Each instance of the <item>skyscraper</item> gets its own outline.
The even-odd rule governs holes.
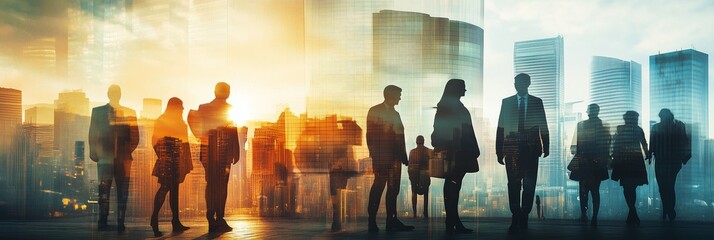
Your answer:
[[[705,174],[706,162],[701,158],[703,141],[707,138],[709,129],[708,104],[709,95],[708,62],[708,54],[691,49],[659,54],[650,56],[650,120],[659,122],[658,112],[663,108],[669,108],[677,119],[683,121],[687,127],[687,131],[691,138],[692,150],[692,157],[688,164],[684,166],[678,178],[685,191],[695,191],[701,188],[706,178]]]
[[[525,73],[531,76],[531,84],[529,88],[529,94],[542,98],[550,134],[550,156],[539,160],[538,184],[553,187],[563,187],[566,177],[564,147],[563,127],[560,119],[563,115],[564,99],[564,48],[562,35],[558,37],[516,42],[514,47],[514,76],[520,73]]]
[[[58,150],[58,164],[64,167],[70,167],[74,166],[73,158],[74,158],[75,141],[88,142],[89,120],[89,100],[84,92],[77,90],[59,93],[58,98],[55,102],[54,121],[54,140],[55,150]],[[90,159],[86,155],[84,159]]]
[[[158,118],[162,113],[162,101],[161,99],[149,98],[144,98],[143,101],[143,107],[140,113],[140,117],[143,119],[149,119],[154,120]]]
[[[18,163],[12,158],[15,150],[13,145],[17,136],[18,130],[22,120],[22,91],[8,88],[0,88],[0,189],[0,201],[6,201],[12,204],[15,204],[15,198],[18,194],[15,187],[17,185],[18,173],[16,170]],[[17,213],[8,213],[12,215]]]
[[[22,121],[22,92],[19,90],[7,88],[0,88],[0,129],[3,129],[0,133],[0,149],[4,149],[10,145],[13,135],[14,130]]]
[[[49,124],[50,125],[54,123],[54,106],[51,104],[36,104],[31,107],[25,110],[25,116],[24,123],[30,124],[41,125],[45,125]]]
[[[91,84],[102,85],[116,80],[120,76],[126,55],[126,43],[129,38],[128,33],[131,29],[130,20],[131,16],[126,12],[131,0],[98,1],[90,0],[72,0],[67,11],[68,17],[68,28],[67,32],[68,44],[68,73],[70,81],[79,81],[79,84]]]
[[[384,10],[373,14],[373,38],[374,80],[380,87],[392,84],[402,87],[404,93],[399,107],[405,128],[410,130],[405,133],[407,139],[415,139],[417,135],[426,135],[432,131],[433,125],[434,108],[439,101],[447,81],[453,77],[465,80],[468,93],[462,100],[474,116],[481,117],[483,93],[483,29],[475,25],[420,13]]]
[[[599,116],[604,122],[608,124],[614,134],[616,126],[624,124],[622,115],[627,111],[632,110],[642,114],[642,94],[641,65],[633,61],[625,61],[615,58],[599,56],[593,56],[591,64],[590,97],[590,103],[594,103],[600,105],[600,112]]]

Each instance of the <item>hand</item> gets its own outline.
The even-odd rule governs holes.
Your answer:
[[[544,150],[543,157],[544,158],[549,156],[549,152],[547,149],[545,152]]]
[[[502,155],[497,155],[497,160],[499,164],[504,165],[505,165],[504,162],[504,156]]]

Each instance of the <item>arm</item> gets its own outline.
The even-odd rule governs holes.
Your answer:
[[[650,152],[648,148],[648,144],[647,144],[645,136],[643,131],[640,127],[639,130],[639,141],[642,148],[644,152],[646,157],[645,159],[649,160],[648,163],[651,164],[651,157]]]
[[[234,143],[232,148],[233,152],[233,159],[232,164],[237,164],[240,159],[242,145],[241,144],[238,135],[238,129],[233,130],[233,128],[231,128],[231,134],[232,142]],[[292,154],[289,155],[292,156]]]
[[[97,127],[97,110],[96,108],[92,110],[92,112],[88,136],[88,140],[89,154],[91,160],[95,162],[98,162],[98,156],[96,150],[96,145],[98,141]]]
[[[397,113],[398,121],[397,125],[398,124],[397,128],[402,129],[401,132],[397,132],[396,135],[396,141],[397,141],[395,146],[397,147],[396,151],[399,156],[399,160],[406,166],[408,166],[409,161],[408,160],[406,151],[406,142],[404,132],[404,128],[401,119],[400,115]]]
[[[368,111],[367,118],[366,139],[367,145],[371,155],[372,150],[377,143],[378,132],[379,125],[378,120],[375,113],[373,108],[369,108],[371,109]]]
[[[131,115],[130,116],[129,115],[127,120],[129,125],[130,135],[130,140],[129,153],[133,152],[137,147],[140,139],[138,125],[135,110],[130,110]]]
[[[545,113],[543,105],[542,100],[539,99],[538,104],[538,115],[539,113],[537,120],[540,122],[538,123],[540,130],[540,137],[542,142],[543,150],[543,157],[548,157],[549,155],[549,142],[550,144],[549,135],[549,131]]]
[[[683,122],[679,122],[681,127],[681,135],[679,136],[682,136],[681,143],[683,146],[683,150],[682,148],[683,153],[682,158],[682,163],[686,165],[691,158],[691,139],[689,135],[687,134],[686,127]]]
[[[497,130],[496,137],[496,148],[497,160],[501,165],[505,164],[503,162],[504,155],[503,151],[504,139],[505,111],[506,107],[505,106],[505,98],[502,102],[502,103],[498,120]]]

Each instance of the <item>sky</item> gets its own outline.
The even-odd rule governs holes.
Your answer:
[[[584,101],[574,110],[584,113],[587,105],[589,96],[590,63],[592,56],[606,56],[628,61],[634,61],[642,65],[643,96],[643,110],[648,113],[649,105],[649,55],[692,48],[710,55],[714,53],[714,28],[708,27],[709,23],[714,22],[714,3],[705,0],[685,1],[640,0],[636,1],[564,1],[554,0],[532,1],[502,0],[485,0],[485,8],[485,55],[484,72],[486,99],[499,99],[515,93],[510,84],[513,78],[513,44],[517,41],[554,37],[561,34],[564,39],[565,102]],[[500,106],[489,105],[484,108],[486,116],[497,116]],[[714,87],[711,81],[714,68],[710,61],[709,68],[709,94],[714,93]],[[709,98],[709,120],[714,119],[714,98]],[[649,121],[649,114],[641,114],[641,122],[645,123]],[[714,130],[710,128],[710,136],[714,136]]]
[[[659,0],[609,1],[577,1],[555,0],[529,1],[505,0],[484,0],[484,22],[461,10],[451,18],[480,25],[485,29],[484,64],[484,99],[493,102],[513,94],[513,44],[517,41],[564,36],[566,102],[583,101],[575,110],[583,113],[588,102],[588,89],[591,57],[596,55],[634,61],[642,65],[643,95],[643,122],[648,122],[649,93],[649,55],[691,48],[710,54],[714,53],[714,29],[707,25],[714,21],[714,4],[706,0],[696,0],[675,2]],[[291,107],[295,113],[304,111],[308,84],[301,69],[304,65],[302,42],[301,4],[274,0],[264,1],[239,0],[232,17],[236,21],[235,41],[231,42],[232,50],[239,54],[229,71],[211,71],[211,58],[192,60],[198,63],[208,63],[205,71],[191,74],[191,79],[176,84],[175,80],[183,77],[175,71],[185,66],[174,64],[170,55],[165,56],[149,51],[136,55],[116,82],[124,87],[123,103],[140,111],[142,97],[166,99],[175,96],[183,97],[187,110],[212,99],[213,82],[227,81],[234,87],[230,101],[240,110],[235,114],[242,121],[253,119],[274,121],[283,107]],[[67,21],[64,1],[40,0],[1,0],[0,5],[0,86],[23,89],[23,104],[51,103],[60,91],[83,88],[92,102],[105,102],[108,83],[86,84],[51,76],[17,63],[18,49],[32,40],[65,34],[63,21]],[[401,11],[426,7],[434,17],[449,11],[435,6],[458,9],[457,4],[471,1],[440,1],[448,4],[425,1],[401,1],[394,1]],[[485,116],[495,122],[500,106],[496,104],[486,104],[484,111]],[[135,47],[140,49],[152,46],[168,49],[161,40],[148,39]],[[60,40],[57,50],[58,56],[67,55],[67,50]],[[710,119],[714,119],[714,99],[710,99]],[[714,91],[714,84],[710,84],[710,93]],[[714,128],[710,128],[710,136],[714,135]],[[713,71],[710,63],[710,79]]]

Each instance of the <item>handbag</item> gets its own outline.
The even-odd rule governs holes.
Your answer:
[[[446,163],[447,151],[445,150],[434,150],[430,157],[429,158],[429,176],[437,178],[441,178],[444,179],[446,174]]]

